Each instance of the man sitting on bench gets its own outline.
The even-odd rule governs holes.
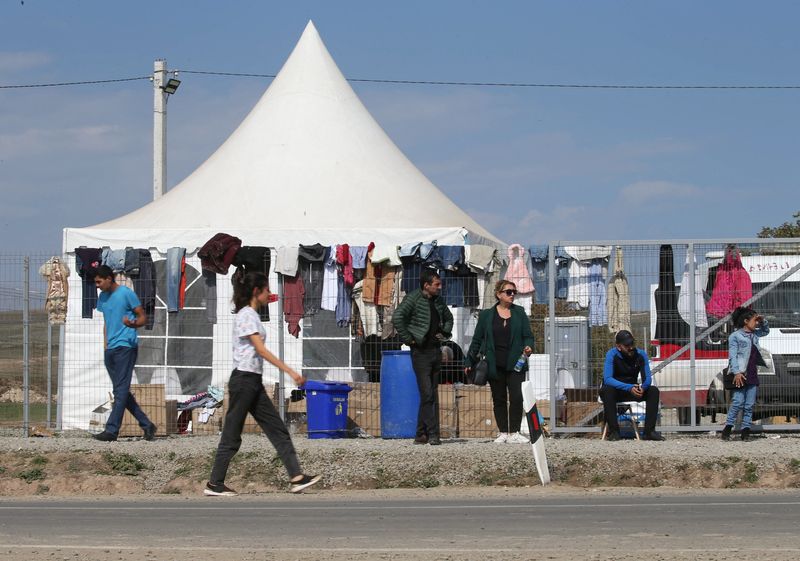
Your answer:
[[[643,440],[664,441],[663,435],[655,431],[659,402],[659,389],[652,385],[652,377],[649,364],[649,358],[646,352],[636,348],[634,338],[630,331],[620,330],[615,337],[615,347],[609,350],[605,358],[603,380],[600,394],[604,407],[604,414],[607,427],[607,440],[612,441],[620,440],[617,406],[617,402],[637,401],[646,403],[646,413]]]

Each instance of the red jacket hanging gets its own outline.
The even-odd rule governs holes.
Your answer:
[[[739,251],[733,248],[727,248],[722,265],[718,267],[712,296],[706,307],[708,313],[718,318],[723,317],[734,310],[752,297],[752,280],[742,264]]]

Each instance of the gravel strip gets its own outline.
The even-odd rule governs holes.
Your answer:
[[[718,437],[707,434],[688,436],[669,435],[667,442],[602,442],[595,438],[562,437],[545,440],[552,480],[558,485],[581,487],[629,487],[728,488],[743,487],[782,488],[800,487],[800,436],[787,434],[762,437],[746,443],[735,440],[723,443]],[[490,439],[445,439],[442,446],[414,445],[411,440],[353,439],[315,440],[299,437],[294,440],[303,468],[307,473],[323,473],[323,487],[336,490],[357,489],[424,488],[447,486],[534,486],[539,484],[529,445],[494,444]],[[139,439],[126,439],[113,443],[96,442],[84,433],[66,434],[52,438],[0,437],[0,481],[18,479],[26,466],[42,465],[43,483],[54,494],[70,494],[53,483],[67,470],[73,477],[94,475],[127,479],[128,488],[134,479],[138,493],[192,493],[207,476],[219,438],[212,436],[174,436],[149,442]],[[286,489],[286,474],[267,438],[259,435],[243,435],[243,445],[230,467],[228,483],[243,492],[266,492]],[[32,494],[23,490],[36,487],[17,482],[18,491],[9,491],[6,484],[0,494]],[[127,475],[122,472],[133,457],[145,466],[140,469],[130,468]],[[80,458],[91,467],[73,468]],[[92,484],[82,482],[84,492],[92,493]],[[36,463],[37,455],[57,460]],[[97,494],[108,492],[107,487],[97,486]],[[72,461],[73,469],[66,467]]]

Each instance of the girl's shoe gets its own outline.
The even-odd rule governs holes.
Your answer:
[[[494,441],[494,443],[505,443],[507,442],[509,438],[509,434],[508,433],[500,432],[498,436]]]

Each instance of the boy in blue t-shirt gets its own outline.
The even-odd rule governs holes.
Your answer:
[[[104,362],[113,385],[114,402],[104,431],[93,436],[99,441],[116,441],[118,436],[125,409],[129,410],[138,421],[146,440],[153,440],[157,428],[141,409],[130,391],[130,385],[138,351],[138,341],[136,329],[145,325],[147,317],[136,294],[126,286],[118,285],[110,267],[102,265],[95,271],[95,286],[101,290],[96,309],[104,315]]]

